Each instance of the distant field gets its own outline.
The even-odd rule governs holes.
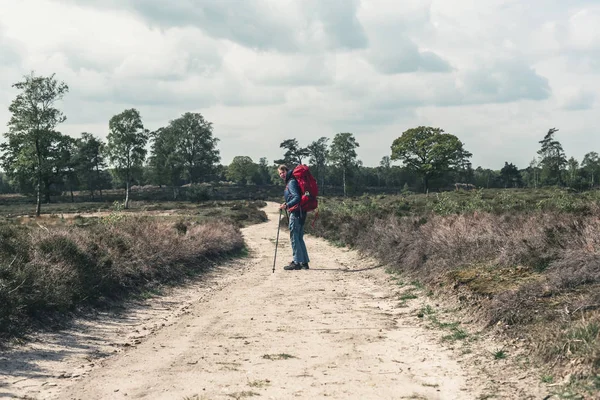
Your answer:
[[[173,192],[171,188],[147,187],[133,187],[130,197],[130,209],[134,211],[141,211],[180,209],[192,209],[197,204],[211,200],[220,201],[247,200],[265,200],[274,199],[278,201],[282,198],[283,186],[273,185],[258,186],[216,185],[200,185],[194,188],[187,187],[179,188],[177,199],[173,199]],[[59,196],[52,196],[50,203],[42,202],[42,214],[49,214],[95,212],[111,210],[116,202],[124,203],[125,197],[125,190],[104,190],[101,198],[97,192],[93,200],[88,192],[75,192],[72,199],[69,193]],[[35,197],[18,194],[1,194],[0,199],[0,216],[35,215]]]

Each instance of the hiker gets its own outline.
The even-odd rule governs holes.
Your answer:
[[[299,208],[289,213],[289,225],[291,245],[292,245],[293,259],[291,263],[283,268],[285,270],[292,270],[309,269],[309,258],[304,239],[304,226],[307,214]],[[283,164],[278,167],[279,176],[286,182],[286,187],[284,191],[284,196],[285,202],[279,206],[279,210],[287,210],[291,208],[295,205],[300,202],[301,198],[300,186],[286,165]]]

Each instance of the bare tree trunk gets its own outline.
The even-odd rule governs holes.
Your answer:
[[[346,170],[347,169],[343,168],[343,192],[345,198],[346,196]]]
[[[124,208],[128,210],[129,204],[130,184],[129,179],[129,171],[127,171],[126,178],[126,196]]]
[[[41,158],[38,141],[36,140],[35,144],[36,146],[36,150],[38,162],[37,181],[37,197],[36,212],[36,216],[40,216],[41,212],[41,185],[42,179],[41,162]]]
[[[38,174],[37,191],[36,213],[36,216],[40,216],[41,212],[41,174]]]
[[[96,164],[96,172],[97,180],[96,185],[97,183],[100,187],[99,191],[100,195],[100,201],[102,201],[102,191],[100,181],[100,176],[98,164]],[[93,188],[92,190],[92,199],[93,197]],[[93,186],[95,186],[94,184]]]

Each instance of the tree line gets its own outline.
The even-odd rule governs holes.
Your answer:
[[[69,90],[68,84],[55,80],[54,74],[48,77],[36,76],[32,73],[21,81],[12,85],[20,91],[9,107],[11,117],[8,123],[9,131],[4,134],[5,142],[0,145],[0,165],[4,172],[0,184],[2,190],[36,195],[36,215],[40,215],[42,201],[49,202],[52,194],[70,192],[72,199],[74,190],[88,190],[91,197],[102,196],[102,189],[121,187],[126,188],[125,209],[129,207],[129,196],[132,183],[144,181],[176,187],[186,183],[196,183],[211,180],[216,169],[216,163],[220,160],[219,151],[216,147],[218,140],[213,136],[212,125],[199,113],[186,113],[153,132],[145,128],[139,111],[134,108],[127,109],[109,119],[106,142],[88,132],[83,132],[77,139],[57,131],[58,125],[66,120],[66,116],[55,105]]]
[[[522,170],[508,161],[500,170],[473,168],[469,160],[472,155],[457,137],[438,128],[421,126],[405,130],[390,146],[390,155],[383,156],[377,167],[367,167],[358,159],[357,150],[360,146],[353,133],[339,132],[331,139],[324,136],[303,146],[294,137],[281,142],[282,158],[272,160],[262,157],[257,163],[246,155],[235,156],[229,165],[222,165],[213,126],[201,113],[186,112],[153,132],[145,128],[139,111],[134,108],[126,109],[109,119],[106,142],[88,131],[75,138],[61,133],[57,128],[67,118],[56,105],[69,91],[68,84],[55,80],[55,76],[37,76],[32,73],[13,85],[19,92],[8,108],[11,114],[4,143],[0,144],[0,193],[17,192],[36,196],[36,215],[40,214],[42,201],[49,202],[53,194],[70,193],[72,200],[74,191],[88,191],[91,199],[102,198],[103,189],[125,188],[125,209],[129,204],[131,185],[154,185],[170,187],[176,199],[181,185],[223,181],[241,184],[266,185],[280,183],[275,167],[280,164],[294,165],[308,162],[322,189],[340,188],[344,195],[359,193],[367,187],[374,187],[384,191],[423,191],[452,188],[457,181],[487,188],[565,186],[581,189],[594,188],[600,172],[600,161],[597,152],[587,153],[580,163],[572,157],[567,159],[560,143],[555,137],[557,129],[551,128],[540,142],[540,150],[528,166]]]

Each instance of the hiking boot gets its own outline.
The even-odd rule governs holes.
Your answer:
[[[297,270],[301,269],[301,264],[297,263],[293,261],[291,263],[283,268],[285,270]]]
[[[300,269],[308,270],[309,268],[309,264],[307,263],[300,263]]]

